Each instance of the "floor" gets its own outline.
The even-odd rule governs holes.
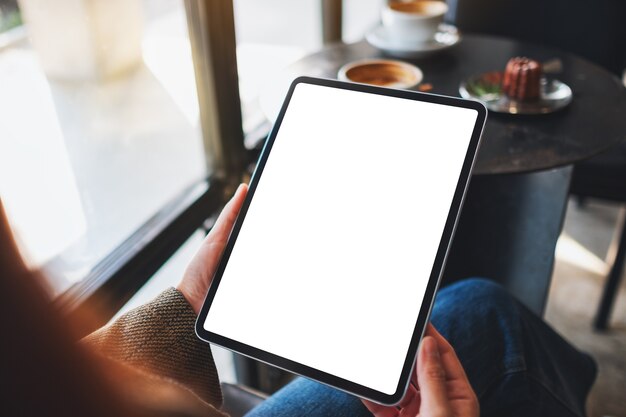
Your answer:
[[[620,211],[617,206],[588,201],[582,209],[574,202],[570,202],[562,236],[558,246],[553,281],[548,302],[546,318],[559,332],[576,346],[592,355],[599,365],[599,374],[588,400],[588,412],[590,417],[613,416],[626,416],[626,332],[626,285],[622,285],[621,291],[614,309],[609,330],[605,332],[593,331],[591,325],[599,300],[605,279],[606,267],[604,261]]]

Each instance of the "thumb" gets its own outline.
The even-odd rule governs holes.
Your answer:
[[[447,393],[445,370],[442,363],[436,340],[431,336],[427,336],[423,338],[418,358],[417,376],[421,399],[420,415],[432,417],[447,417],[451,416],[451,411]]]

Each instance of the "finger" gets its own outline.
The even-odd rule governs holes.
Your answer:
[[[207,241],[211,241],[217,243],[225,243],[230,233],[240,211],[248,189],[247,184],[240,184],[235,193],[228,203],[224,207],[211,231],[207,237]]]
[[[412,374],[411,373],[410,383],[416,387],[419,391],[419,387],[417,375],[417,361],[416,361],[413,367]]]
[[[446,384],[446,376],[437,342],[433,336],[425,336],[422,341],[418,357],[418,381],[420,389],[421,405],[420,414],[435,417],[446,417],[450,416],[450,408]]]
[[[401,402],[398,404],[401,408],[399,415],[401,417],[414,417],[418,414],[420,406],[420,396],[419,392],[414,385],[410,384],[405,395]]]
[[[435,338],[440,354],[446,375],[449,380],[458,380],[470,387],[469,381],[462,365],[454,349],[450,344],[436,329],[433,325],[429,323],[426,334]]]
[[[195,260],[198,260],[200,273],[207,271],[214,271],[225,247],[228,238],[241,208],[247,192],[247,185],[241,184],[231,199],[225,206],[214,225],[196,254],[191,265],[195,265]],[[212,278],[212,272],[209,272],[208,280]]]
[[[417,392],[418,396],[418,404],[419,402],[419,391],[420,391],[418,382],[417,373],[417,361],[416,361],[413,367],[409,385]]]
[[[437,339],[438,338],[436,337],[443,338],[436,329],[431,323],[432,322],[428,322],[426,327],[426,331],[424,333],[424,337],[427,336],[432,336],[436,338]],[[416,363],[411,376],[411,383],[415,385],[417,387],[419,387],[418,383],[417,366],[417,361]],[[440,352],[443,352],[443,349],[440,349]]]
[[[372,414],[376,417],[397,417],[399,414],[399,412],[395,406],[385,406],[366,400],[360,400]]]
[[[440,334],[431,322],[428,322],[426,327],[425,336],[431,336],[435,338],[437,342],[441,356],[443,356],[450,351],[454,352],[454,350],[444,337]],[[417,372],[417,365],[413,370],[411,377],[411,383],[418,387]]]
[[[439,346],[441,353],[445,352],[452,348],[448,341],[440,334],[433,324],[429,322],[426,329],[426,335],[433,336],[437,342]]]
[[[444,336],[439,333],[434,326],[430,325],[427,329],[427,334],[435,338],[441,354],[441,359],[446,375],[448,391],[448,399],[457,401],[462,400],[469,411],[467,415],[479,415],[479,403],[462,365],[454,349]]]

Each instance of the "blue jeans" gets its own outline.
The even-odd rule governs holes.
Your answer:
[[[585,416],[585,400],[596,374],[596,365],[590,356],[577,350],[497,284],[489,280],[473,278],[457,282],[439,290],[431,317],[432,322],[454,347],[480,403],[482,416],[551,416]],[[372,416],[358,398],[310,380],[298,378],[276,393],[249,413],[247,417],[286,416]]]

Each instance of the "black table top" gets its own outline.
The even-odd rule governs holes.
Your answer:
[[[543,170],[571,164],[590,157],[607,149],[626,138],[626,89],[616,77],[606,70],[574,55],[547,47],[489,36],[464,35],[462,41],[451,49],[420,59],[401,59],[418,66],[424,73],[423,83],[433,84],[430,93],[459,96],[458,88],[461,81],[471,75],[503,69],[510,57],[517,56],[527,56],[543,62],[556,58],[561,59],[563,70],[554,77],[569,85],[573,91],[574,99],[568,107],[552,114],[540,115],[507,115],[490,112],[474,173],[479,174],[519,173]],[[331,46],[304,58],[289,67],[287,73],[289,77],[305,75],[327,78],[336,78],[339,67],[357,59],[385,57],[383,53],[366,42],[362,41],[354,44],[339,44]]]

